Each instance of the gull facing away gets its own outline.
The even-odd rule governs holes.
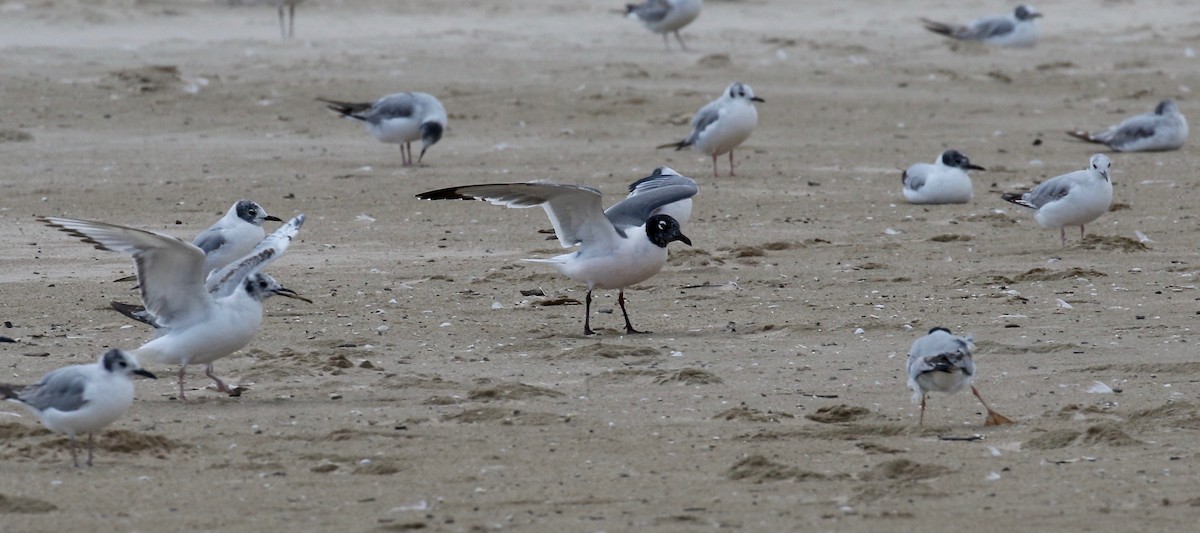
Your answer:
[[[669,41],[667,35],[672,32],[683,50],[688,50],[680,35],[679,31],[697,18],[703,8],[703,0],[646,0],[640,4],[627,4],[624,12],[627,18],[639,20],[650,32],[662,34],[665,48],[670,50]]]
[[[718,176],[717,156],[729,153],[730,176],[735,176],[733,150],[749,138],[757,125],[758,115],[754,102],[766,102],[755,95],[751,87],[739,82],[733,82],[725,91],[722,96],[700,108],[691,121],[692,131],[683,141],[661,145],[655,148],[674,148],[678,151],[686,147],[712,156],[714,178]]]
[[[181,400],[185,400],[184,381],[187,365],[206,364],[206,375],[214,381],[218,391],[232,395],[240,394],[240,390],[229,387],[213,374],[213,362],[246,346],[254,337],[262,322],[263,300],[276,294],[312,303],[260,271],[284,253],[306,218],[302,213],[293,218],[265,239],[248,255],[207,276],[203,269],[205,258],[203,251],[189,243],[167,235],[99,222],[53,217],[43,218],[44,222],[103,250],[123,252],[131,255],[135,261],[143,304],[157,330],[157,336],[132,352],[137,358],[154,360],[159,364],[180,364],[178,376]]]
[[[964,337],[953,335],[948,328],[933,327],[927,335],[914,341],[910,349],[907,361],[908,378],[908,386],[913,392],[912,401],[921,407],[919,425],[923,425],[923,419],[926,408],[926,397],[929,392],[956,393],[969,386],[972,392],[985,408],[987,415],[985,421],[986,426],[1011,424],[1012,420],[992,410],[986,403],[973,383],[976,369],[972,356],[974,345],[971,336]]]
[[[418,194],[417,198],[429,200],[479,200],[514,208],[543,207],[563,248],[580,245],[577,251],[547,259],[525,259],[549,264],[571,279],[586,286],[584,336],[596,333],[590,327],[590,307],[593,289],[619,290],[618,302],[623,313],[627,334],[643,333],[632,327],[625,305],[624,288],[643,282],[658,273],[666,263],[668,244],[677,240],[691,246],[691,240],[683,234],[676,218],[655,211],[692,197],[699,192],[695,182],[671,172],[679,179],[674,185],[643,190],[626,198],[606,211],[602,210],[601,191],[590,187],[539,182],[474,185],[447,188]]]
[[[1024,4],[1017,6],[1011,14],[984,17],[973,21],[967,25],[949,24],[923,18],[919,19],[927,30],[958,40],[969,41],[977,41],[1002,47],[1025,48],[1034,46],[1039,40],[1039,31],[1036,19],[1043,16],[1031,6]]]
[[[273,0],[274,3],[278,10],[279,19],[282,38],[287,39],[294,37],[294,30],[295,10],[296,6],[305,0]],[[285,27],[285,7],[287,10],[287,23]]]
[[[1154,151],[1167,151],[1179,149],[1185,144],[1188,138],[1188,125],[1186,119],[1175,102],[1169,99],[1161,101],[1151,113],[1140,114],[1129,118],[1101,132],[1091,133],[1082,130],[1068,131],[1068,135],[1086,141],[1105,145],[1114,150],[1121,152]]]
[[[1096,154],[1090,157],[1088,169],[1076,171],[1047,180],[1029,192],[1003,193],[1002,198],[1007,201],[1036,210],[1035,218],[1042,227],[1059,228],[1062,245],[1066,246],[1065,226],[1079,226],[1081,240],[1084,235],[1086,224],[1095,220],[1108,211],[1112,203],[1113,191],[1110,175],[1111,161],[1105,154]]]
[[[88,433],[88,454],[86,465],[93,466],[94,433],[113,423],[129,409],[134,397],[133,376],[142,376],[156,380],[155,375],[141,368],[135,356],[125,351],[114,349],[104,353],[95,364],[66,366],[47,373],[35,384],[23,387],[0,385],[0,397],[22,405],[39,417],[45,427],[52,431],[68,435],[74,467],[79,467],[77,455],[77,434]]]
[[[440,140],[447,126],[447,113],[439,100],[430,94],[419,92],[404,92],[389,95],[373,102],[357,103],[336,101],[322,98],[316,100],[326,103],[328,108],[344,117],[360,121],[371,135],[381,142],[400,145],[403,166],[413,166],[411,141],[422,140],[422,150],[417,160],[419,165],[428,148]]]
[[[916,163],[902,173],[902,193],[909,202],[915,204],[938,204],[969,203],[973,195],[972,183],[966,170],[987,170],[980,166],[972,164],[966,156],[955,150],[947,150],[938,157],[934,164]]]

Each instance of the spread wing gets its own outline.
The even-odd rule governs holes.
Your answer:
[[[168,326],[177,318],[204,312],[212,302],[204,288],[204,252],[195,246],[172,236],[100,222],[53,217],[45,217],[44,222],[94,245],[99,249],[126,253],[132,255],[136,267],[143,305],[156,319],[158,323]]]
[[[417,198],[429,200],[445,200],[449,199],[486,201],[493,204],[514,208],[544,207],[562,247],[570,247],[579,243],[594,243],[599,246],[615,243],[619,236],[616,227],[606,218],[602,208],[600,191],[590,187],[539,182],[474,185],[447,188],[418,194]]]
[[[228,296],[249,277],[263,270],[269,263],[282,256],[302,226],[306,218],[304,214],[298,214],[260,242],[250,254],[212,273],[205,283],[206,290],[216,298]]]

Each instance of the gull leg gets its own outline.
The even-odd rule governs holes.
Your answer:
[[[1082,241],[1084,237],[1085,227],[1086,226],[1082,225],[1080,227],[1080,240]]]
[[[182,364],[178,375],[179,395],[180,401],[186,401],[184,390],[184,384],[186,368],[186,363]]]
[[[296,6],[294,2],[289,5],[289,25],[288,36],[289,38],[294,37],[294,22],[295,12]]]
[[[920,407],[919,426],[923,426],[923,418],[925,413],[926,407],[926,396],[922,393]]]
[[[590,328],[590,305],[592,301],[592,291],[590,288],[586,295],[585,302],[585,313],[584,336],[593,335],[596,333]]]
[[[213,380],[215,382],[217,391],[229,394],[232,392],[223,381],[216,377],[213,373],[213,364],[207,364],[205,372],[206,376]]]
[[[680,35],[679,31],[677,29],[674,33],[674,34],[682,49],[682,50],[686,51],[690,51],[686,46]],[[665,35],[664,33],[664,37],[665,39]]]
[[[77,443],[76,436],[71,434],[70,439],[70,449],[72,457],[74,467],[78,468],[79,466],[77,455],[77,451],[76,447]]]
[[[1060,228],[1060,237],[1063,249],[1064,247],[1065,249],[1066,245],[1065,227],[1061,227],[1063,228]]]
[[[714,155],[713,153],[712,158],[714,177],[719,177],[718,168],[717,157],[718,157],[715,153]]]
[[[732,149],[729,153],[729,161],[730,171],[729,175],[732,176],[730,177],[735,176],[734,169],[734,153]]]
[[[278,13],[279,21],[281,32],[281,38],[287,39],[288,37],[285,26],[285,20],[284,5],[281,3],[278,7]]]
[[[93,466],[93,460],[94,438],[94,432],[89,432],[88,437],[88,455],[86,464],[90,467]]]
[[[623,313],[627,330],[627,334],[638,334],[649,333],[647,332],[639,331],[633,328],[627,313],[625,305],[625,299],[623,293],[623,288],[619,292],[619,296],[618,301]]]
[[[985,408],[987,415],[985,422],[985,426],[995,426],[999,425],[1012,424],[1012,420],[992,410],[986,403],[974,385],[972,385],[972,392]]]

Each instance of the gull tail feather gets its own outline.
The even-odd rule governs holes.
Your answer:
[[[328,105],[327,108],[335,112],[344,117],[351,118],[358,120],[363,120],[357,114],[367,111],[372,107],[373,103],[358,103],[337,101],[319,97],[315,99]]]
[[[1102,144],[1104,142],[1094,137],[1088,131],[1076,130],[1074,131],[1065,131],[1066,134],[1072,137],[1086,142]]]
[[[920,21],[927,30],[941,35],[950,36],[955,32],[955,26],[948,24],[939,22],[923,18],[919,18]]]
[[[676,151],[680,150],[691,145],[685,140],[681,140],[683,141],[679,141],[656,146],[656,149],[670,148],[674,148]]]
[[[1036,209],[1038,208],[1024,199],[1024,193],[1003,193],[1001,197],[1004,200],[1021,206]]]

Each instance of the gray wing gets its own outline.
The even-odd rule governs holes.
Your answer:
[[[1094,136],[1094,138],[1107,144],[1116,146],[1123,145],[1142,139],[1154,136],[1165,123],[1164,117],[1153,113],[1147,113],[1128,118],[1116,126]]]
[[[917,163],[912,166],[902,174],[902,182],[904,188],[915,191],[919,190],[924,186],[926,179],[926,174],[924,166],[928,164]]]
[[[202,250],[206,255],[218,249],[227,242],[222,233],[214,228],[210,228],[197,236],[192,242],[192,244]]]
[[[1042,183],[1031,191],[1024,194],[1022,198],[1025,204],[1036,209],[1067,196],[1079,178],[1086,175],[1086,171],[1078,171],[1057,177]]]
[[[620,236],[615,226],[605,216],[601,204],[602,195],[600,191],[590,187],[539,182],[490,184],[454,187],[427,192],[416,195],[418,199],[433,200],[445,200],[449,199],[486,201],[492,204],[515,208],[526,208],[541,206],[546,211],[562,247],[570,247],[581,242],[602,246],[615,243]]]
[[[413,93],[397,93],[382,98],[374,103],[369,112],[364,114],[362,118],[373,124],[377,124],[383,120],[397,118],[409,118],[415,116],[417,105],[417,101]]]
[[[685,142],[690,145],[695,143],[702,132],[719,120],[719,100],[711,102],[700,109],[692,120],[693,130]]]
[[[1014,31],[1015,27],[1014,21],[1009,16],[996,16],[979,19],[973,22],[968,26],[960,29],[954,32],[953,36],[960,39],[967,40],[982,40],[1005,35]]]
[[[143,305],[161,324],[168,325],[176,318],[206,311],[211,302],[204,287],[205,273],[203,269],[206,254],[195,246],[172,236],[100,222],[52,217],[46,217],[43,221],[103,250],[123,252],[131,255],[135,262]]]
[[[630,184],[630,193],[627,198],[607,209],[603,214],[618,228],[641,226],[660,207],[695,196],[699,191],[698,186],[694,180],[671,171],[667,172],[660,168],[652,175]]]
[[[635,14],[640,20],[650,23],[656,23],[663,20],[668,14],[672,8],[667,0],[648,0],[643,3],[631,9],[631,12]]]
[[[48,409],[54,409],[65,412],[78,410],[88,402],[83,396],[87,384],[86,376],[79,367],[64,367],[48,373],[36,384],[21,392],[18,400],[40,411]]]
[[[973,346],[970,338],[941,332],[923,337],[913,343],[909,355],[909,371],[911,376],[934,370],[940,365],[951,364],[957,367],[965,369],[968,375],[974,374],[974,364],[970,356]]]
[[[205,288],[217,299],[231,294],[249,277],[259,272],[284,253],[302,226],[306,218],[304,214],[298,214],[260,242],[250,254],[212,273],[205,283]]]

